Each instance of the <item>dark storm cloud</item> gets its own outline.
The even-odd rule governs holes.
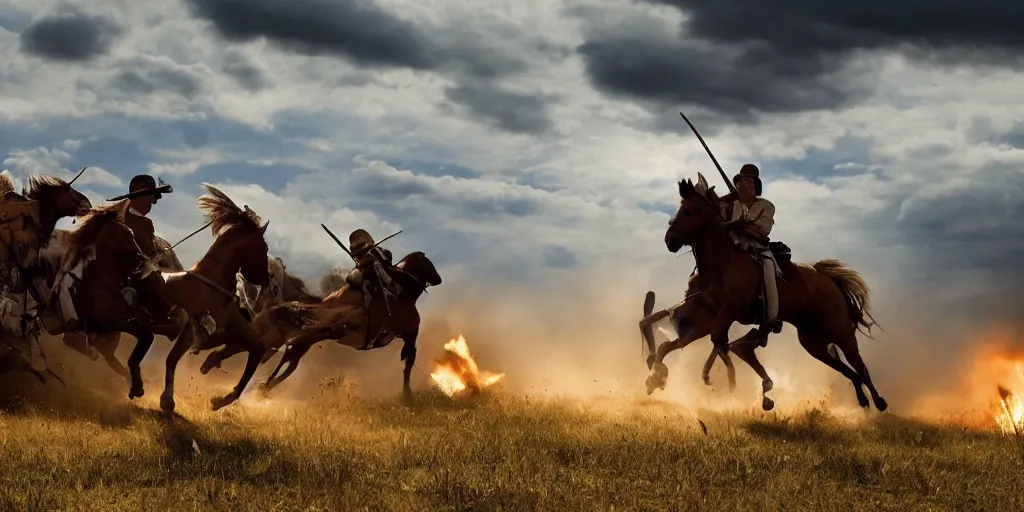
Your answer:
[[[20,35],[21,50],[25,53],[43,58],[61,61],[86,61],[107,53],[115,40],[122,30],[119,26],[107,19],[78,12],[65,12],[44,16],[32,22]]]
[[[197,15],[211,21],[219,33],[229,40],[243,42],[265,37],[298,52],[309,54],[331,54],[345,58],[362,65],[396,66],[417,69],[432,69],[439,63],[430,52],[430,42],[418,27],[383,10],[371,2],[359,0],[294,0],[285,2],[273,0],[187,0]]]
[[[496,79],[527,69],[526,62],[500,45],[490,45],[471,32],[455,27],[418,26],[383,9],[370,0],[293,0],[286,2],[271,0],[187,0],[196,16],[210,21],[218,33],[229,41],[244,42],[264,38],[294,52],[309,55],[332,55],[364,68],[401,68],[440,73],[451,78],[458,84],[447,92],[449,99],[468,107],[471,112],[509,132],[533,134],[547,130],[551,125],[545,103],[549,99],[538,95],[522,95],[505,91],[496,83]],[[250,68],[235,69],[235,76],[253,87]],[[515,105],[526,107],[521,112]]]
[[[503,130],[513,133],[540,135],[551,130],[553,126],[548,109],[549,98],[541,95],[520,93],[503,90],[494,84],[477,82],[466,82],[445,90],[445,95],[448,100],[464,107],[477,116],[488,119]]]
[[[751,123],[758,112],[788,112],[804,110],[837,108],[860,96],[857,86],[836,74],[839,68],[835,62],[824,59],[791,57],[767,47],[740,51],[681,41],[668,41],[623,35],[605,39],[589,41],[577,48],[585,61],[587,76],[596,89],[609,94],[628,97],[641,101],[672,105],[694,104],[721,114],[736,122]],[[672,124],[665,127],[687,129],[672,118]]]
[[[479,44],[465,44],[448,31],[418,26],[383,9],[370,0],[293,0],[286,2],[274,0],[187,0],[197,17],[209,20],[221,35],[230,41],[245,42],[260,38],[266,38],[296,52],[313,55],[335,55],[362,67],[397,67],[431,71],[453,68],[481,78],[493,78],[526,68],[524,63],[495,49]]]
[[[739,122],[750,122],[758,112],[794,112],[842,107],[860,99],[867,90],[848,71],[849,58],[865,51],[886,50],[902,52],[909,57],[947,63],[1020,65],[1019,51],[1024,47],[1024,5],[996,0],[928,2],[921,0],[886,1],[836,0],[825,2],[798,0],[792,2],[684,0],[662,0],[649,2],[674,6],[687,15],[679,36],[674,38],[609,32],[589,37],[579,48],[592,84],[606,93],[661,104],[696,104]]]

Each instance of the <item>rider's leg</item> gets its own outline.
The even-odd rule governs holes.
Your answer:
[[[762,272],[764,281],[765,301],[765,321],[761,328],[762,337],[760,345],[765,346],[767,341],[767,336],[769,332],[780,333],[782,325],[778,320],[778,295],[776,270],[771,258],[766,257],[762,259]]]

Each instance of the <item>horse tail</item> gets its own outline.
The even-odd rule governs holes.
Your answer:
[[[845,297],[846,303],[855,328],[870,338],[871,327],[877,324],[870,311],[870,291],[866,282],[859,273],[848,267],[839,260],[828,259],[819,261],[813,264],[814,270],[830,278],[838,287]],[[867,333],[860,328],[867,328]]]

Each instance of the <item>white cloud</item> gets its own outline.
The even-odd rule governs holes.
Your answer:
[[[271,221],[270,237],[275,251],[285,255],[291,269],[314,268],[344,259],[318,226],[324,221],[341,237],[356,227],[367,227],[376,235],[407,229],[394,243],[404,251],[427,247],[445,254],[462,276],[488,275],[487,269],[522,267],[543,276],[543,252],[552,246],[568,249],[585,265],[607,265],[645,276],[668,293],[679,293],[693,261],[666,253],[662,240],[668,214],[679,203],[675,181],[702,172],[720,191],[726,189],[699,142],[686,129],[675,108],[663,112],[665,126],[679,125],[680,133],[651,133],[649,111],[635,102],[607,97],[589,85],[582,61],[571,51],[589,32],[634,27],[637,34],[673,34],[684,17],[669,7],[604,1],[439,1],[410,3],[391,0],[380,4],[406,19],[453,28],[446,45],[465,40],[492,51],[498,61],[521,60],[526,67],[499,80],[508,89],[558,97],[549,107],[553,131],[537,137],[508,134],[446,103],[445,89],[458,83],[457,73],[414,72],[402,69],[365,69],[329,56],[301,55],[261,39],[239,45],[215,38],[209,26],[189,17],[184,2],[83,3],[82,9],[104,9],[127,29],[109,53],[88,66],[72,66],[29,59],[17,51],[17,34],[0,31],[0,120],[55,129],[66,119],[105,118],[95,129],[107,136],[142,142],[150,173],[186,179],[212,164],[242,162],[300,166],[308,170],[274,193],[269,186],[225,184],[224,189]],[[1024,104],[1024,75],[1008,71],[985,72],[925,67],[898,57],[873,57],[854,64],[869,75],[874,95],[843,110],[771,115],[756,126],[730,126],[705,138],[729,176],[747,161],[805,158],[812,151],[828,153],[846,136],[867,140],[864,160],[829,162],[819,175],[775,180],[771,166],[762,166],[769,197],[779,210],[775,235],[793,247],[797,258],[840,257],[873,265],[862,269],[873,279],[891,273],[886,264],[909,256],[893,242],[883,249],[866,229],[903,219],[930,194],[957,193],[980,179],[986,167],[1024,165],[1024,151],[1005,144],[972,141],[972,127],[982,118],[993,132],[1007,131],[1023,120],[1009,105]],[[281,144],[282,149],[255,146],[242,135],[211,130],[208,143],[193,148],[135,130],[146,122],[173,120],[233,121]],[[62,134],[45,145],[13,148],[2,161],[15,174],[66,171],[82,144]],[[183,236],[202,223],[193,201],[181,188],[154,211],[158,228],[169,239]],[[475,180],[435,175],[419,168],[423,163],[460,166],[480,175]],[[130,174],[90,169],[82,183],[119,187]],[[184,260],[194,261],[209,244],[199,237],[183,246]],[[580,17],[599,11],[607,13],[603,21],[581,24]],[[21,0],[19,8],[38,13],[49,7]],[[238,74],[252,73],[252,88],[240,86]]]

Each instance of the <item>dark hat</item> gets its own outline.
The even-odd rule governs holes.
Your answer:
[[[759,170],[757,166],[753,164],[744,164],[741,168],[739,173],[733,177],[733,184],[736,185],[741,178],[751,178],[755,180],[755,196],[761,196],[763,188],[762,183],[759,177]]]
[[[349,239],[350,250],[355,251],[375,244],[375,242],[371,235],[365,229],[357,229],[350,234]]]
[[[164,183],[161,179],[158,187],[158,183],[152,176],[143,174],[134,176],[130,181],[129,186],[129,193],[113,198],[107,200],[114,201],[126,199],[132,199],[148,195],[154,195],[157,200],[161,199],[163,193],[173,193],[173,186]]]

